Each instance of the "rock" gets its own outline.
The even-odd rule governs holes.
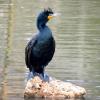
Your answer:
[[[37,97],[52,98],[57,98],[55,97],[59,98],[57,97],[66,98],[78,98],[83,97],[86,93],[85,89],[81,87],[80,87],[68,82],[64,82],[56,79],[53,79],[48,82],[46,82],[40,79],[39,76],[35,76],[34,78],[29,80],[26,85],[26,87],[24,93],[24,97],[26,98]]]

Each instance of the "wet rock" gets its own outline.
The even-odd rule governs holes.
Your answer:
[[[31,79],[27,82],[24,94],[25,99],[26,98],[30,97],[28,98],[33,97],[42,97],[49,98],[47,97],[52,98],[57,98],[55,97],[59,98],[57,97],[66,98],[78,98],[83,97],[86,93],[85,89],[81,87],[80,87],[68,82],[64,82],[56,79],[52,79],[48,82],[46,82],[42,80],[37,76],[36,76],[32,79]]]

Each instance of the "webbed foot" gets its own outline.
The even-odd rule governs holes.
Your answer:
[[[29,72],[27,79],[28,80],[29,80],[35,77],[35,76],[39,76],[43,81],[49,82],[51,79],[51,78],[46,72],[39,74],[41,73],[38,73],[34,72],[36,73]]]
[[[50,76],[45,72],[39,75],[42,80],[48,82],[50,81]]]

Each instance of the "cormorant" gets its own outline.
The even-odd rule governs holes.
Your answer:
[[[27,69],[28,67],[30,72],[29,76],[30,78],[30,74],[32,78],[34,76],[36,75],[40,76],[43,80],[48,80],[48,75],[45,74],[44,70],[45,68],[51,60],[54,54],[55,50],[55,41],[53,37],[51,29],[45,24],[48,22],[54,15],[55,17],[55,15],[51,8],[47,8],[49,9],[44,9],[44,11],[42,11],[39,15],[37,19],[37,27],[39,31],[35,36],[35,37],[32,38],[27,45],[25,49],[25,60],[27,67]]]

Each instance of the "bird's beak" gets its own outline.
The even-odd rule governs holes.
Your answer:
[[[48,20],[52,19],[53,17],[54,16],[50,15],[48,16]]]
[[[58,16],[58,13],[54,13],[54,14],[48,16],[48,20],[52,19],[53,17]]]

